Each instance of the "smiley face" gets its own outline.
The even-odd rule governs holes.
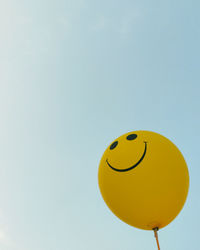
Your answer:
[[[122,220],[130,225],[143,229],[151,230],[156,227],[161,228],[170,223],[177,215],[183,206],[187,196],[189,184],[189,176],[186,163],[181,153],[173,143],[165,137],[156,133],[148,131],[135,131],[123,135],[112,142],[105,151],[100,162],[98,177],[100,190],[105,202],[114,214]]]
[[[145,147],[144,146],[144,151],[140,159],[133,165],[127,168],[123,169],[113,167],[109,162],[107,158],[106,161],[106,162],[110,168],[116,171],[121,172],[125,172],[131,170],[139,165],[142,161],[145,156],[147,148],[147,143],[148,142],[144,141]],[[126,138],[127,140],[131,140],[131,141],[136,139],[137,137],[137,135],[135,134],[129,134]],[[116,141],[112,143],[110,147],[110,150],[112,150],[118,145],[118,141]]]

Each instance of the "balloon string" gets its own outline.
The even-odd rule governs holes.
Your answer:
[[[158,228],[157,227],[153,229],[154,231],[154,236],[155,236],[158,249],[159,250],[160,250],[160,247],[158,238],[158,234],[157,231],[158,233]]]

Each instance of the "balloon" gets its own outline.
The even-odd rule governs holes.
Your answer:
[[[162,228],[169,224],[180,212],[186,200],[189,186],[189,175],[186,163],[179,149],[167,138],[157,133],[148,131],[134,131],[123,135],[112,142],[105,151],[100,162],[98,176],[100,190],[104,200],[107,205],[115,215],[123,221],[130,225],[141,229],[150,230],[157,228]]]

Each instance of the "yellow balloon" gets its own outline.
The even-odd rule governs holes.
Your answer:
[[[105,151],[100,162],[98,176],[100,190],[104,200],[113,213],[123,221],[130,225],[141,229],[150,230],[156,228],[162,228],[169,224],[178,214],[182,208],[186,200],[189,186],[189,175],[186,163],[179,149],[167,138],[157,133],[148,131],[134,131],[123,135],[112,142]]]

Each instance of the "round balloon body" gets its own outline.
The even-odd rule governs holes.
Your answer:
[[[115,215],[123,221],[132,226],[142,229],[151,230],[157,227],[162,228],[169,224],[180,212],[186,200],[189,186],[189,175],[187,166],[183,156],[177,147],[167,138],[157,133],[148,131],[134,131],[123,135],[113,141],[105,151],[100,162],[98,176],[100,190],[104,200],[107,205]]]

